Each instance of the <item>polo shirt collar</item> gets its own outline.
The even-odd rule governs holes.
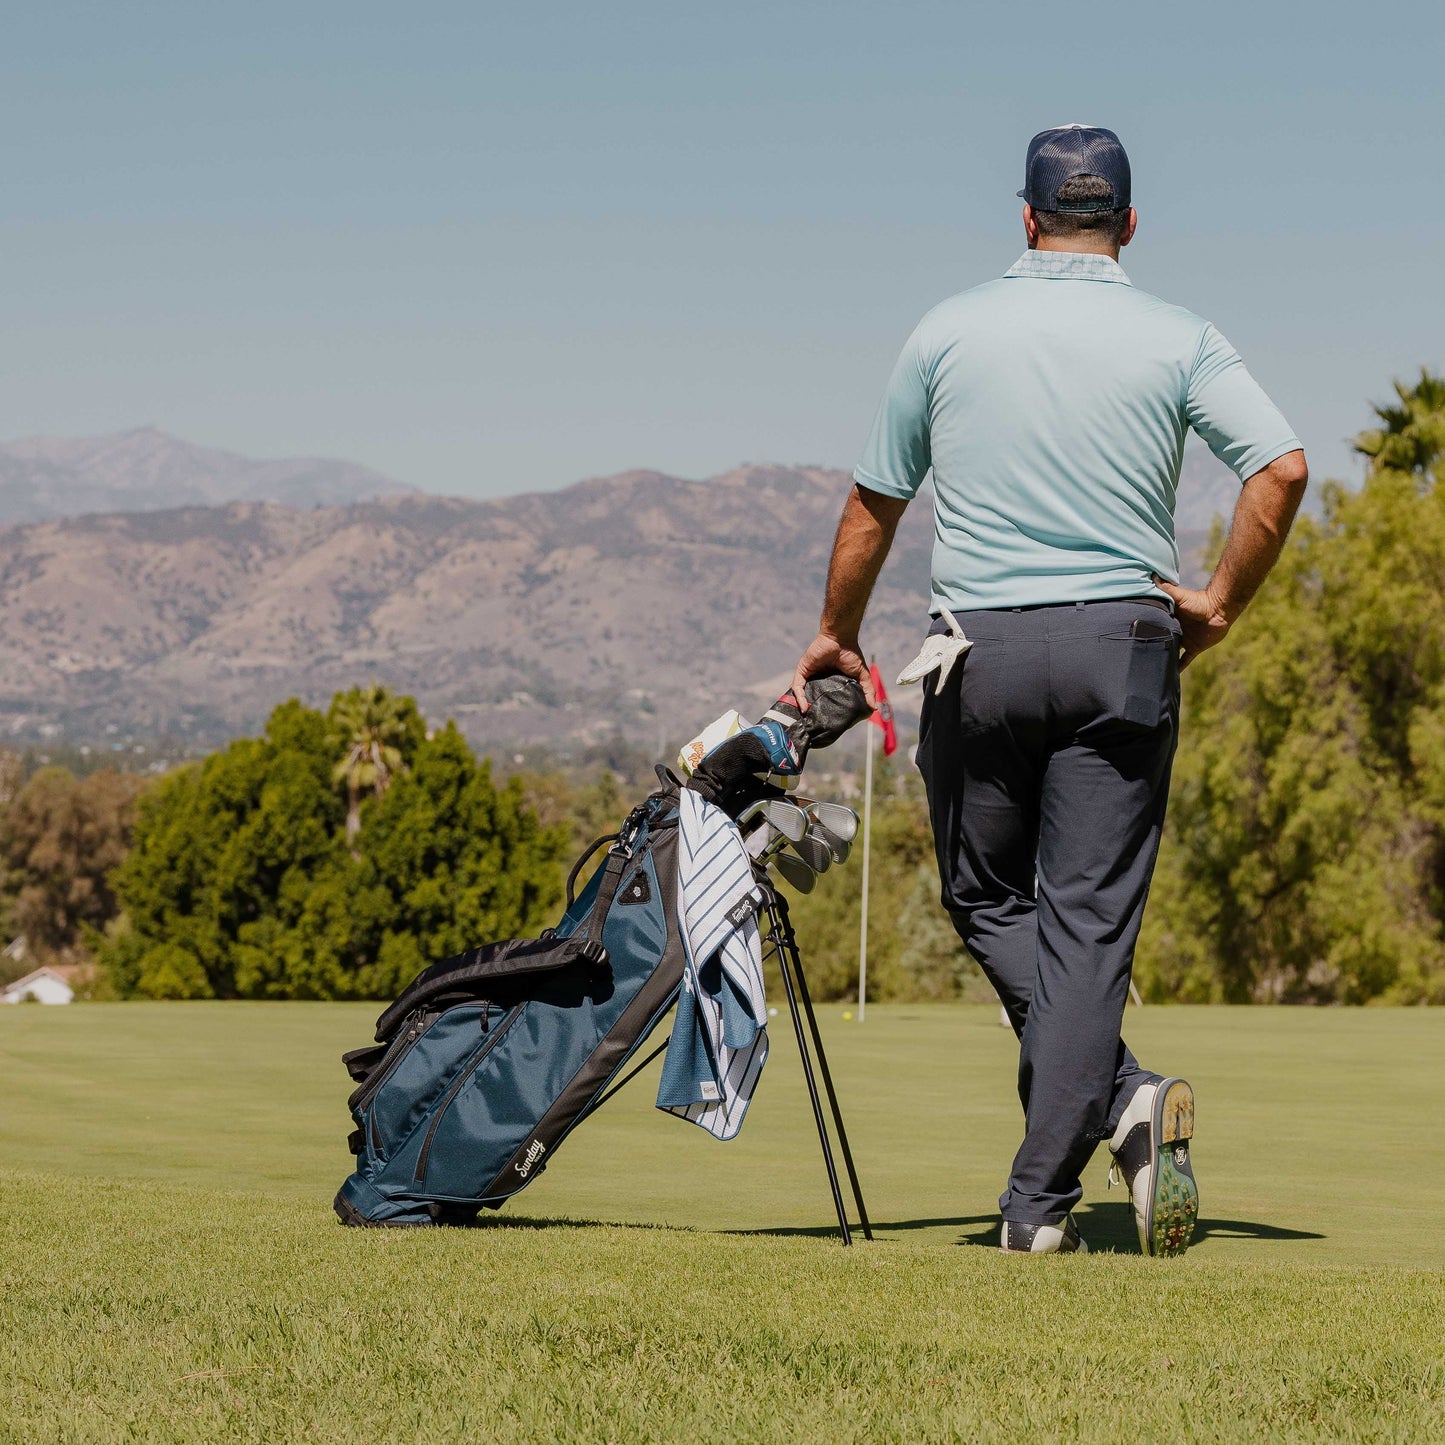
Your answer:
[[[1005,274],[1005,278],[1062,279],[1094,281],[1131,285],[1129,278],[1120,265],[1110,257],[1094,253],[1032,250],[1026,252]]]

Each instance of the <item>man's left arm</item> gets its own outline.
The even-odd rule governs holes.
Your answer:
[[[1188,589],[1156,577],[1156,584],[1173,599],[1182,630],[1181,670],[1201,652],[1223,640],[1277,561],[1307,487],[1308,474],[1304,451],[1294,449],[1247,478],[1236,506],[1226,546],[1210,579],[1204,589]]]
[[[1182,668],[1201,652],[1222,640],[1277,561],[1307,486],[1308,472],[1300,442],[1276,407],[1248,371],[1238,353],[1212,325],[1205,324],[1190,376],[1186,404],[1186,419],[1219,459],[1234,470],[1244,483],[1223,553],[1205,589],[1188,589],[1166,581],[1155,581],[1174,601],[1183,632]]]

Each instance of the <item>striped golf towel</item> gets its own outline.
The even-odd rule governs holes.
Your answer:
[[[738,828],[723,811],[686,788],[680,794],[677,906],[686,959],[683,982],[656,1102],[659,1109],[686,1117],[722,1141],[737,1135],[768,1053],[760,936],[757,915],[761,897]]]

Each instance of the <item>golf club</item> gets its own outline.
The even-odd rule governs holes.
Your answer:
[[[757,826],[743,837],[745,850],[756,868],[766,868],[775,855],[789,842],[786,837],[765,820],[760,820]]]
[[[763,807],[767,799],[760,799],[746,806],[737,816],[735,821],[740,831],[746,834],[761,816]]]
[[[794,850],[812,871],[820,874],[827,871],[833,860],[830,849],[821,839],[811,833],[801,838],[789,840]]]
[[[775,866],[782,879],[798,892],[804,894],[812,893],[814,887],[816,874],[801,857],[783,850],[779,852],[772,858],[769,866]]]
[[[811,822],[806,837],[818,839],[828,850],[834,863],[841,864],[846,862],[851,852],[851,844],[839,838],[820,824]]]
[[[808,816],[804,809],[796,804],[781,799],[771,798],[762,801],[759,811],[764,819],[791,841],[796,842],[805,836],[808,826]]]
[[[842,804],[812,800],[799,800],[813,821],[840,841],[849,844],[856,838],[860,819],[854,810]]]

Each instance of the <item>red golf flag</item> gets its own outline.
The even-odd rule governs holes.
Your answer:
[[[870,716],[870,721],[880,727],[884,733],[883,752],[885,757],[891,756],[897,749],[897,738],[893,711],[887,697],[881,674],[876,664],[872,664],[869,668],[877,700],[877,709]]]

